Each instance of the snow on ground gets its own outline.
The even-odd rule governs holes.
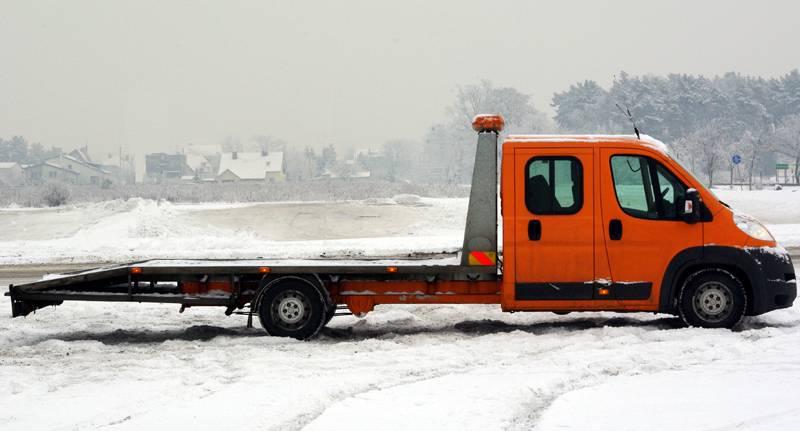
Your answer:
[[[400,195],[396,200],[372,200],[348,202],[276,203],[254,204],[175,204],[137,199],[78,205],[60,209],[0,209],[0,264],[35,264],[121,262],[156,258],[311,258],[323,256],[401,256],[410,252],[425,253],[453,252],[460,248],[466,216],[467,199],[415,199]]]
[[[650,430],[797,429],[800,418],[800,306],[747,319],[739,332],[681,328],[676,318],[650,314],[576,313],[562,317],[549,313],[502,313],[497,306],[463,305],[441,306],[380,306],[363,320],[350,316],[336,317],[319,338],[306,342],[264,336],[260,328],[246,329],[244,316],[225,317],[219,309],[192,308],[179,315],[174,305],[70,303],[21,319],[0,319],[0,427],[3,431],[37,429],[226,429],[449,429],[634,430],[646,425]]]
[[[225,317],[220,309],[196,307],[178,315],[178,305],[74,303],[41,310],[25,318],[0,318],[0,430],[53,429],[282,429],[449,429],[634,430],[799,429],[800,418],[800,305],[747,319],[737,331],[682,328],[674,317],[648,314],[578,313],[562,316],[546,313],[502,313],[497,306],[465,305],[425,306],[380,306],[362,320],[351,316],[336,317],[317,339],[307,342],[263,336],[261,328],[246,329],[244,316]],[[0,209],[0,264],[126,261],[154,257],[293,257],[391,255],[413,251],[448,252],[460,247],[466,199],[405,199],[333,203],[227,204],[177,205],[138,200],[118,201],[56,209]],[[785,246],[800,246],[800,193],[785,189],[779,192],[718,192],[728,203],[762,219]],[[0,293],[4,292],[11,279],[0,279]]]
[[[0,208],[0,264],[37,264],[122,262],[155,258],[309,258],[324,256],[402,256],[410,252],[425,253],[455,252],[461,246],[468,199],[432,199],[401,196],[394,199],[373,199],[364,201],[248,204],[175,204],[137,199],[77,205],[56,209]],[[787,188],[780,191],[743,191],[715,190],[730,205],[763,220],[784,247],[800,247],[800,188]]]

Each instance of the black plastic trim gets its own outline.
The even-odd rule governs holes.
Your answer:
[[[751,297],[751,304],[748,310],[748,315],[758,315],[772,310],[791,306],[796,296],[796,281],[786,281],[786,273],[795,273],[789,255],[779,255],[760,248],[741,248],[725,246],[699,246],[686,249],[675,255],[665,271],[659,297],[659,311],[672,314],[678,313],[676,301],[681,284],[690,269],[716,267],[733,270],[746,278],[743,282],[749,287],[748,291]]]
[[[515,300],[644,300],[649,299],[652,291],[652,282],[625,282],[608,284],[595,282],[563,282],[543,283],[516,283],[515,288]]]
[[[515,300],[589,300],[593,299],[594,293],[594,288],[593,283],[573,282],[559,282],[555,283],[517,283],[515,286]]]

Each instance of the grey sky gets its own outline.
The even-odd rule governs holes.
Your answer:
[[[680,72],[712,75],[732,70],[773,77],[800,66],[800,27],[795,21],[800,12],[797,1],[742,2],[734,1],[487,1],[475,2],[459,1],[216,1],[0,1],[0,136],[18,135],[68,149],[88,143],[91,151],[125,149],[139,153],[188,143],[218,143],[228,136],[275,135],[297,146],[333,144],[357,147],[379,146],[387,138],[421,139],[429,125],[442,119],[458,85],[474,83],[483,78],[532,94],[538,107],[549,111],[550,96],[579,80],[594,79],[606,86],[621,69],[633,74]]]

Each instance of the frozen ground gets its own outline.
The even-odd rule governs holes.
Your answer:
[[[381,306],[365,318],[336,317],[320,338],[307,342],[267,337],[258,329],[247,330],[243,316],[225,317],[220,310],[195,308],[178,315],[177,306],[161,305],[71,303],[21,319],[0,319],[0,430],[55,429],[245,429],[447,429],[636,430],[647,424],[648,430],[797,429],[800,419],[800,306],[748,319],[738,332],[681,328],[675,318],[645,314],[584,313],[571,315],[503,313],[493,306]]]
[[[411,251],[425,253],[454,252],[461,246],[467,203],[467,199],[422,199],[410,196],[401,196],[394,199],[340,202],[245,204],[175,204],[137,199],[87,204],[56,209],[0,208],[0,264],[45,264],[122,262],[155,258],[310,258],[323,256],[401,256]],[[761,191],[757,192],[718,190],[719,196],[731,205],[763,220],[784,247],[800,248],[800,188],[788,188],[780,191]]]
[[[495,306],[381,306],[365,318],[336,317],[317,340],[302,342],[263,336],[259,328],[247,330],[244,316],[225,317],[219,309],[192,308],[179,315],[175,305],[69,303],[22,319],[0,318],[0,430],[55,429],[302,429],[443,429],[638,430],[799,429],[800,416],[800,305],[746,320],[738,331],[683,329],[673,317],[647,314],[582,313],[570,315],[503,313]],[[158,257],[312,257],[326,255],[400,254],[405,250],[452,251],[460,245],[466,200],[395,200],[336,204],[202,205],[183,206],[142,201],[113,202],[55,210],[0,209],[0,264],[95,262]],[[720,192],[722,199],[764,220],[786,246],[800,246],[800,192]],[[0,268],[0,293],[9,281],[7,268]]]
[[[120,262],[153,258],[311,258],[323,256],[386,256],[403,255],[411,251],[427,253],[452,252],[461,246],[467,199],[424,199],[400,196],[393,199],[344,202],[241,204],[174,204],[137,199],[88,204],[55,209],[0,209],[0,264],[36,264]]]

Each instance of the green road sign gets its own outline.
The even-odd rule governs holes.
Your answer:
[[[776,165],[776,169],[779,170],[784,170],[789,169],[789,164],[787,163],[777,163]]]

